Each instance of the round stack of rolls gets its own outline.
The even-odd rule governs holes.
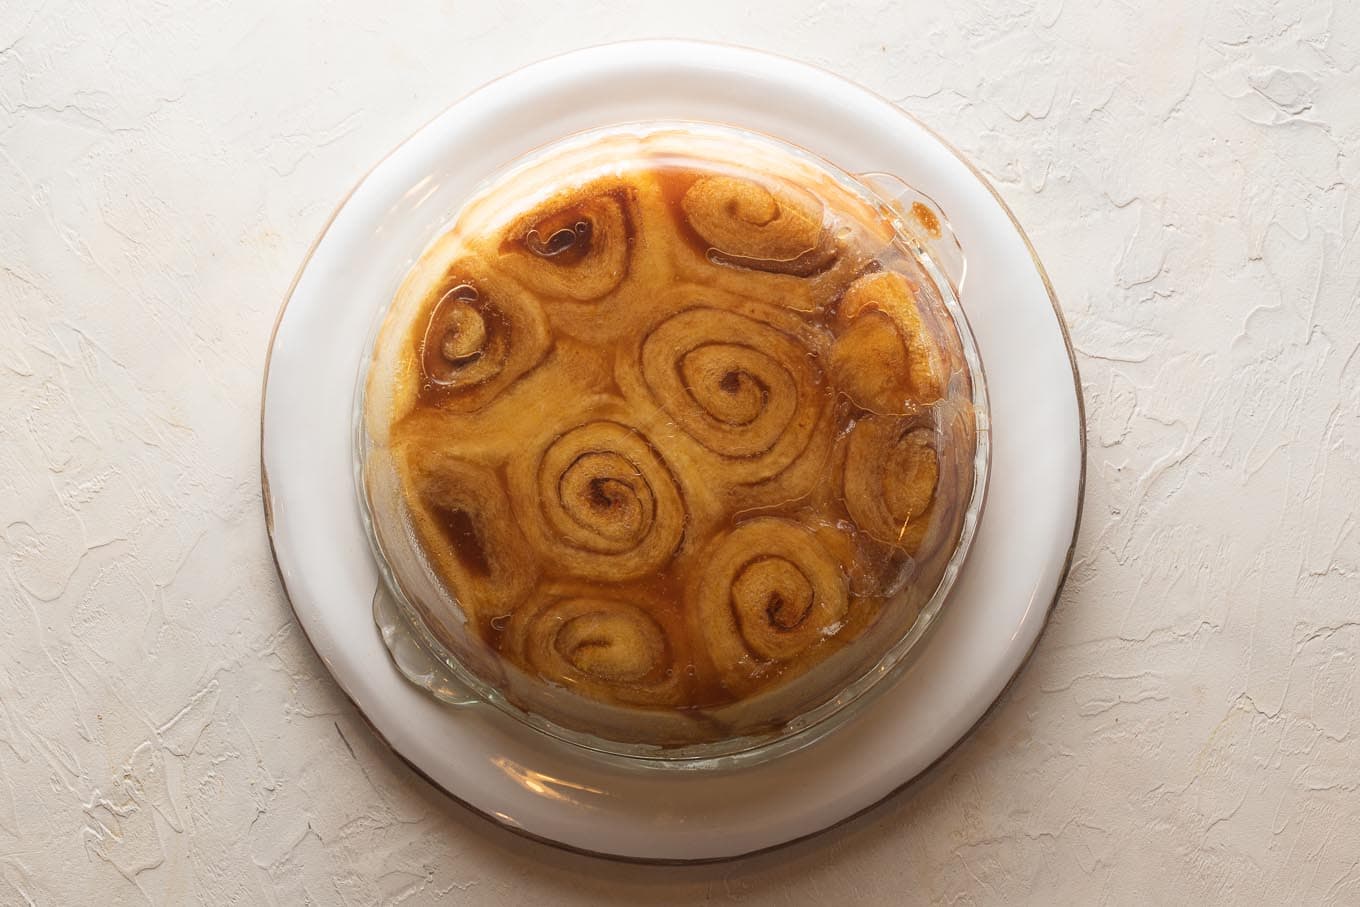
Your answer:
[[[370,510],[381,546],[409,539],[441,597],[408,595],[428,630],[454,656],[469,644],[489,649],[517,676],[592,703],[647,712],[714,713],[789,686],[861,638],[880,637],[871,660],[902,635],[941,582],[973,493],[976,427],[972,381],[957,326],[934,287],[896,238],[893,215],[821,165],[781,147],[716,135],[655,132],[587,143],[510,172],[481,193],[421,258],[402,285],[379,333],[366,392],[364,427],[369,443]],[[805,705],[835,695],[832,688],[806,691]]]

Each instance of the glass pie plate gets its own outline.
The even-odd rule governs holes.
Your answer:
[[[374,615],[403,675],[447,702],[491,704],[536,730],[610,758],[661,768],[720,768],[772,757],[832,731],[862,700],[888,685],[943,606],[972,541],[985,491],[990,444],[982,367],[956,291],[965,262],[944,211],[889,174],[851,175],[802,149],[725,123],[653,122],[616,125],[555,141],[487,176],[419,259],[380,319],[371,357],[360,357],[354,460],[361,508],[386,585]]]

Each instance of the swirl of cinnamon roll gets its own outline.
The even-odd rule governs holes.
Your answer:
[[[743,294],[789,310],[815,312],[838,296],[856,272],[869,260],[865,252],[888,243],[887,235],[872,228],[868,216],[833,217],[817,196],[793,182],[773,175],[764,177],[709,174],[685,181],[670,190],[677,231],[670,251],[682,278]]]
[[[687,223],[709,247],[711,256],[716,262],[749,269],[807,277],[826,269],[835,257],[834,243],[825,227],[823,205],[815,196],[790,184],[766,183],[729,176],[703,176],[696,180],[684,194],[681,204]]]
[[[501,245],[500,265],[534,292],[586,302],[597,300],[616,289],[627,276],[630,264],[629,247],[635,228],[636,190],[628,186],[591,184],[547,202],[519,218],[506,229]]]
[[[554,327],[570,335],[595,340],[628,330],[639,298],[647,296],[649,287],[663,285],[670,277],[653,253],[656,229],[647,229],[648,218],[660,215],[663,206],[655,186],[642,174],[599,178],[555,195],[509,222],[489,256],[503,272],[546,300],[545,308]]]
[[[726,496],[732,504],[781,503],[806,493],[826,460],[831,442],[829,393],[815,357],[826,341],[795,316],[708,290],[680,290],[671,306],[676,312],[645,331],[635,345],[620,348],[616,375],[625,394],[639,410],[659,409],[678,430],[679,439],[703,484]]]
[[[505,654],[536,676],[598,700],[650,706],[673,705],[684,701],[688,658],[683,624],[673,608],[621,590],[602,591],[588,587],[559,586],[546,588],[512,617],[506,633]]]
[[[837,387],[859,407],[882,415],[904,414],[942,399],[949,374],[958,367],[947,354],[942,322],[928,308],[903,275],[893,272],[878,272],[858,279],[847,289],[838,306],[835,321],[837,337],[831,351],[829,371]]]
[[[486,467],[440,451],[408,445],[398,453],[404,465],[403,482],[411,526],[433,568],[472,623],[485,629],[491,620],[512,610],[532,589],[538,578],[537,562],[524,554],[527,546],[514,521],[509,502],[495,473]]]
[[[761,517],[744,522],[714,538],[700,554],[698,563],[702,565],[688,592],[687,607],[696,641],[700,640],[725,687],[740,695],[776,676],[784,666],[810,655],[839,632],[846,623],[850,605],[848,581],[838,555],[839,539],[827,537],[800,523],[776,517]]]
[[[869,416],[858,421],[851,430],[847,440],[842,480],[843,499],[850,517],[860,529],[876,540],[915,554],[930,531],[940,521],[935,511],[942,470],[951,466],[940,454],[940,433],[929,421],[922,419]]]
[[[471,412],[482,408],[542,361],[552,347],[547,323],[537,302],[516,285],[494,275],[475,257],[467,256],[449,265],[427,291],[422,311],[414,320],[412,338],[419,370],[419,398],[449,412]]]
[[[562,574],[601,581],[629,580],[657,571],[671,559],[681,546],[688,518],[685,502],[672,471],[645,436],[627,421],[621,407],[604,405],[585,409],[592,418],[539,438],[510,464],[511,497],[520,514],[520,523],[531,542],[553,569]]]

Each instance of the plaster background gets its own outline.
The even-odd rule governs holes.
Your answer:
[[[915,2],[455,3],[71,2],[0,2],[0,904],[846,903],[1155,902],[1360,903],[1360,208],[1360,5],[1352,2]],[[746,43],[825,65],[892,97],[961,148],[989,176],[1031,234],[1070,321],[1088,405],[1089,472],[1083,530],[1069,584],[1030,665],[983,727],[923,783],[831,834],[749,861],[695,868],[630,867],[569,855],[517,838],[443,800],[378,745],[307,646],[279,589],[263,528],[258,489],[258,393],[269,329],[295,268],[335,204],[372,162],[461,93],[512,67],[583,44],[640,36],[702,37]]]

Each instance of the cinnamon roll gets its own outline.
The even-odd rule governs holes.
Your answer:
[[[901,273],[886,271],[868,275],[852,283],[839,302],[835,319],[836,339],[831,349],[829,369],[837,388],[856,405],[871,412],[888,415],[902,415],[944,398],[948,377],[959,369],[949,351],[951,338],[942,335],[946,328]]]
[[[766,517],[745,521],[711,539],[699,559],[685,603],[694,634],[728,692],[739,696],[769,682],[791,664],[814,657],[846,625],[851,605],[845,562],[850,553],[849,542],[832,529],[819,529],[791,520]]]
[[[971,464],[974,439],[962,412],[947,417],[942,413],[911,417],[866,416],[857,421],[847,435],[840,481],[844,503],[851,520],[864,534],[919,558],[943,542],[951,531],[956,533],[955,517],[962,505],[956,487]]]
[[[659,411],[676,429],[677,445],[689,463],[694,480],[721,495],[733,508],[784,503],[807,493],[826,460],[833,437],[831,395],[818,361],[829,341],[824,333],[795,315],[709,289],[685,286],[668,297],[668,316],[644,330],[633,343],[620,346],[615,373],[626,397],[638,411]]]
[[[542,588],[508,623],[504,652],[530,674],[597,700],[648,706],[680,705],[686,701],[690,673],[685,669],[690,662],[686,632],[675,605],[656,601],[642,592],[626,589],[604,591],[590,585],[561,584]]]
[[[674,267],[683,279],[748,295],[778,307],[806,313],[818,311],[834,299],[853,277],[872,260],[872,253],[888,241],[882,230],[875,231],[861,214],[830,210],[820,196],[788,178],[774,175],[759,176],[738,171],[719,174],[675,174],[665,181],[676,231],[668,246]]]
[[[634,579],[663,570],[680,549],[689,519],[684,497],[671,468],[641,430],[630,422],[627,408],[604,398],[580,407],[561,423],[550,421],[547,431],[530,438],[509,466],[509,484],[519,523],[536,550],[559,575],[610,582]]]
[[[494,273],[476,255],[461,255],[446,261],[447,244],[442,243],[424,259],[402,292],[420,298],[410,334],[409,390],[417,403],[451,412],[474,412],[485,406],[544,360],[552,346],[547,321],[537,299],[518,285]]]
[[[535,586],[540,572],[535,558],[527,555],[527,545],[512,516],[510,505],[502,486],[492,469],[443,452],[407,446],[397,452],[403,465],[404,493],[410,524],[433,570],[456,598],[469,622],[485,631],[495,619],[510,613]]]
[[[539,298],[554,328],[564,334],[596,341],[628,332],[651,294],[670,280],[670,271],[655,249],[658,231],[651,226],[664,212],[659,189],[644,171],[598,178],[556,193],[517,216],[485,245],[488,260]]]
[[[700,176],[684,191],[680,206],[686,224],[708,248],[714,263],[763,272],[810,277],[824,272],[834,261],[837,251],[826,225],[823,205],[813,194],[789,184],[766,183],[734,176]]]

